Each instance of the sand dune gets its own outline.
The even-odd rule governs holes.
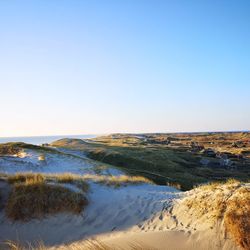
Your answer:
[[[124,249],[131,249],[131,245],[135,244],[139,244],[156,249],[164,250],[171,249],[215,249],[234,250],[239,248],[236,245],[226,233],[223,224],[211,220],[207,220],[204,216],[197,218],[195,213],[191,213],[183,203],[188,196],[193,195],[192,191],[183,193],[171,187],[151,185],[150,184],[134,185],[119,188],[109,187],[92,183],[88,196],[89,204],[85,211],[79,216],[67,214],[60,214],[48,217],[42,220],[32,220],[26,223],[17,222],[13,223],[6,218],[2,211],[0,215],[0,240],[17,240],[23,243],[28,242],[36,242],[40,239],[50,249],[69,249],[74,246],[83,247],[86,243],[85,239],[95,239],[115,249],[121,247]]]
[[[24,244],[42,241],[48,249],[82,249],[91,240],[96,240],[114,249],[131,249],[134,244],[142,245],[153,249],[166,250],[182,249],[189,250],[211,249],[235,250],[240,249],[226,228],[224,218],[215,217],[218,210],[218,196],[220,202],[224,202],[235,195],[234,191],[244,185],[249,188],[247,184],[234,183],[227,185],[212,186],[197,188],[187,192],[182,192],[172,187],[148,184],[136,184],[124,186],[110,186],[88,180],[90,185],[87,197],[89,203],[84,211],[80,215],[66,214],[60,214],[48,216],[41,220],[33,219],[27,222],[12,222],[6,217],[3,206],[0,211],[0,243],[9,240],[17,241]],[[64,155],[57,155],[57,153],[45,153],[45,163],[39,161],[39,153],[29,150],[19,157],[2,157],[0,164],[0,169],[8,172],[25,171],[31,169],[36,172],[54,173],[58,168],[63,172],[70,170],[74,173],[86,174],[90,173],[97,174],[94,169],[98,164],[82,156],[74,155],[76,152],[60,152]],[[0,188],[2,192],[2,202],[7,199],[7,195],[11,187],[5,182],[0,182]],[[108,166],[103,173],[110,176],[117,169]],[[72,185],[60,184],[67,187]]]

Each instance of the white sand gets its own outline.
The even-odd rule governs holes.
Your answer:
[[[209,219],[209,215],[198,217],[195,212],[183,205],[183,201],[187,195],[195,195],[195,191],[183,193],[171,187],[145,184],[141,185],[135,185],[119,188],[114,188],[92,183],[88,196],[89,204],[83,212],[78,216],[70,214],[60,214],[48,217],[42,220],[32,220],[26,223],[17,222],[13,223],[5,217],[4,211],[0,209],[0,242],[7,240],[16,240],[23,243],[43,241],[47,247],[65,249],[70,249],[68,244],[84,245],[86,239],[94,238],[110,246],[130,249],[131,244],[139,243],[162,250],[175,249],[200,250],[213,249],[234,250],[238,249],[225,231],[223,224]],[[81,155],[74,155],[78,152],[68,151],[66,155],[50,153],[45,153],[45,162],[38,160],[40,153],[33,150],[27,150],[18,157],[0,157],[0,171],[11,173],[22,171],[29,171],[50,173],[69,172],[80,174],[95,173],[95,168],[99,164]],[[108,166],[102,174],[120,175],[120,171]],[[0,181],[0,187],[6,196],[8,188]]]
[[[59,149],[55,149],[55,153],[51,152],[25,149],[17,155],[13,156],[5,156],[0,157],[0,172],[12,174],[18,172],[30,172],[53,173],[61,173],[70,172],[76,174],[95,174],[98,167],[102,166],[101,174],[106,174],[119,175],[123,172],[112,166],[95,161],[87,158],[83,152],[74,150]],[[39,159],[42,154],[45,158],[44,162]],[[60,152],[58,153],[56,151]]]
[[[190,215],[184,206],[177,206],[181,202],[177,199],[187,195],[170,187],[149,185],[148,184],[118,188],[114,188],[103,186],[96,184],[91,184],[91,189],[88,196],[89,204],[85,211],[79,216],[67,214],[62,214],[40,220],[33,220],[27,223],[12,223],[5,217],[3,212],[0,213],[0,241],[9,240],[17,240],[23,242],[34,242],[41,240],[49,247],[53,249],[57,248],[64,249],[70,249],[68,245],[65,245],[73,242],[79,246],[85,244],[85,239],[94,238],[114,247],[122,247],[126,249],[130,249],[130,244],[140,243],[156,249],[198,249],[217,249],[232,250],[237,248],[231,240],[226,236],[222,225],[213,225],[202,218],[199,220],[194,216]]]

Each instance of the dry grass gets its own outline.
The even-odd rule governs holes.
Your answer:
[[[10,175],[7,177],[7,181],[11,184],[23,183],[28,184],[37,183],[41,183],[45,182],[45,176],[41,174],[31,173],[17,173],[14,175]]]
[[[28,220],[34,218],[41,218],[49,214],[53,214],[61,212],[69,212],[77,214],[81,212],[83,208],[87,205],[87,201],[84,197],[82,193],[77,193],[70,190],[61,186],[52,185],[41,182],[42,183],[28,184],[18,184],[14,185],[13,189],[10,195],[5,208],[6,213],[7,217],[13,220]]]
[[[83,176],[84,180],[89,180],[93,181],[97,183],[105,184],[105,185],[118,187],[129,184],[135,184],[148,183],[153,184],[151,181],[144,177],[140,176],[129,176],[125,175],[115,176],[97,175],[85,175]]]
[[[6,215],[13,220],[28,220],[34,218],[41,218],[47,215],[62,212],[71,212],[76,214],[81,212],[83,208],[88,204],[82,192],[77,193],[61,185],[55,185],[58,183],[69,183],[76,186],[85,192],[88,190],[88,185],[86,181],[92,181],[106,185],[118,187],[129,184],[152,183],[144,177],[136,176],[110,176],[88,175],[84,175],[82,176],[69,173],[61,174],[47,174],[47,175],[36,173],[16,173],[18,174],[8,176],[7,180],[12,186],[12,191],[5,207]]]
[[[0,144],[0,155],[14,155],[18,154],[21,150],[20,148],[15,145],[13,144],[15,143],[7,143],[3,144]]]
[[[87,189],[87,185],[86,181],[91,181],[111,186],[120,186],[130,184],[135,184],[148,183],[153,184],[153,182],[152,182],[146,178],[141,176],[130,176],[126,175],[114,176],[88,174],[84,175],[79,175],[70,173],[56,174],[46,174],[26,173],[16,173],[18,174],[8,176],[7,179],[10,184],[21,183],[33,183],[49,181],[54,181],[59,183],[84,184],[86,185],[85,189]]]
[[[250,248],[250,187],[235,180],[231,179],[224,184],[220,183],[213,183],[197,187],[191,195],[184,199],[184,203],[188,208],[190,212],[195,214],[197,218],[201,218],[202,216],[206,216],[206,220],[213,222],[224,221],[225,229],[232,237],[242,249],[249,250]]]
[[[38,242],[35,246],[31,244],[28,244],[28,246],[24,246],[20,243],[16,241],[7,241],[3,244],[10,250],[46,250],[46,249],[45,245],[41,242]]]
[[[81,189],[85,192],[87,192],[89,188],[89,186],[84,179],[83,176],[70,173],[64,173],[62,174],[55,174],[47,175],[47,178],[49,178],[49,177],[55,180],[60,183],[68,183],[76,185],[77,187]]]
[[[77,214],[81,212],[83,208],[87,205],[87,201],[82,192],[79,193],[72,191],[65,187],[56,185],[56,183],[48,183],[51,177],[46,175],[31,173],[19,173],[7,177],[8,182],[13,185],[11,193],[7,201],[5,208],[6,214],[10,219],[15,220],[28,220],[32,218],[41,218],[49,214],[53,214],[61,212],[69,212]],[[82,189],[86,190],[87,184],[82,181],[75,184],[79,187],[80,183]]]
[[[80,188],[85,192],[89,191],[88,190],[88,184],[83,180],[82,176],[69,173],[57,174],[49,174],[33,173],[25,172],[23,173],[17,173],[13,175],[9,175],[5,176],[5,177],[10,184],[14,184],[21,183],[30,184],[50,182],[57,183],[69,183],[75,185]]]
[[[225,226],[228,231],[233,237],[238,244],[244,249],[250,249],[250,188],[242,187],[241,187],[233,197],[228,201],[227,205],[227,209],[225,215]]]
[[[66,188],[60,186],[52,185],[44,183],[36,183],[34,184],[16,184],[13,188],[8,200],[5,208],[6,214],[10,219],[15,220],[27,220],[33,218],[41,218],[48,214],[53,214],[61,212],[65,212],[80,213],[87,204],[87,200],[83,196],[81,193],[76,193]]]
[[[235,179],[231,178],[229,179],[224,182],[214,181],[209,183],[196,186],[195,188],[197,188],[201,190],[208,191],[213,191],[221,187],[223,186],[221,185],[227,185],[227,188],[232,188],[234,189],[240,186],[241,182]]]
[[[75,183],[73,182],[78,181],[82,179],[82,176],[80,175],[78,175],[70,173],[65,173],[61,174],[54,174],[48,175],[55,178],[58,182],[63,183]]]
[[[65,246],[65,248],[63,249],[72,250],[124,250],[124,248],[120,247],[111,247],[101,242],[94,240],[85,241],[83,244],[79,243],[73,243],[69,245]],[[38,242],[37,244],[33,245],[29,244],[28,247],[21,244],[17,242],[9,241],[8,240],[5,244],[9,249],[10,250],[48,250],[51,248],[47,248],[42,242]],[[128,244],[131,250],[157,250],[154,248],[148,247],[142,244],[136,243],[132,243]],[[61,249],[59,245],[58,248],[60,248]]]

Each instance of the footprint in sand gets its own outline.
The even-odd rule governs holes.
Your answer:
[[[163,220],[163,214],[161,213],[159,217],[159,220]]]

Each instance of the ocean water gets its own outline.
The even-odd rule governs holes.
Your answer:
[[[13,142],[23,142],[31,144],[38,145],[45,143],[50,143],[57,140],[64,138],[71,138],[84,139],[88,139],[96,137],[98,135],[65,135],[61,136],[42,136],[24,137],[0,137],[0,143]]]

